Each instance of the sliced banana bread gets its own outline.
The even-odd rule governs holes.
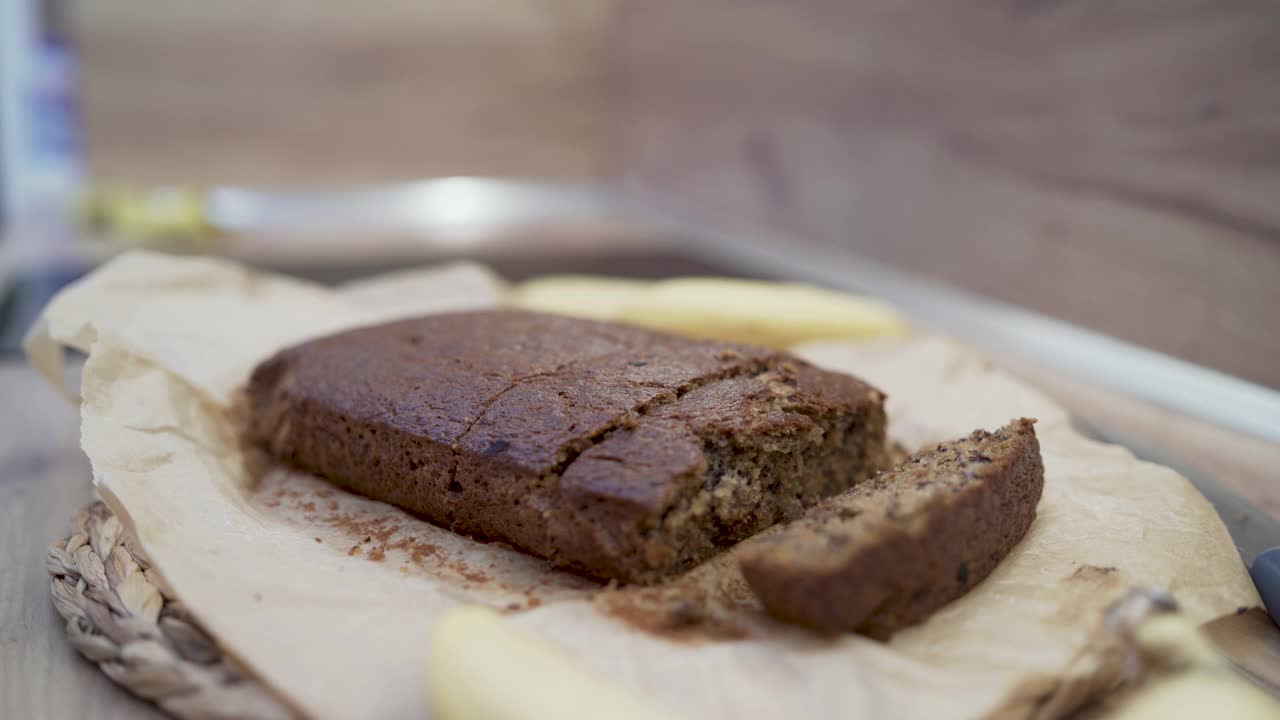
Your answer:
[[[618,324],[512,311],[492,311],[431,316],[349,331],[284,350],[255,369],[247,388],[253,410],[249,436],[278,458],[368,496],[390,502],[459,532],[501,540],[590,576],[638,583],[670,575],[869,477],[886,465],[883,395],[857,378],[820,370],[785,353],[748,346],[703,342]]]
[[[846,492],[823,501],[775,535],[754,540],[739,550],[738,560],[747,582],[771,615],[825,632],[854,631],[885,640],[898,629],[926,620],[934,611],[965,593],[990,574],[1029,529],[1043,488],[1043,466],[1033,420],[1019,419],[993,433],[980,430],[963,439],[939,445]]]

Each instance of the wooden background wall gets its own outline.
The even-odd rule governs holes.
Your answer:
[[[541,0],[196,2],[79,1],[74,23],[84,55],[84,87],[91,167],[99,178],[140,182],[246,182],[312,184],[456,173],[616,179],[664,190],[713,214],[764,220],[818,242],[839,244],[942,280],[1020,304],[1274,386],[1280,386],[1280,4],[1266,0],[1098,0],[937,2],[893,0]]]
[[[818,239],[1272,385],[1280,385],[1280,6],[1267,0],[1220,2],[1209,0],[908,2],[799,0],[790,2],[638,0],[625,6],[618,81],[619,173],[727,213],[759,217]]]
[[[71,22],[83,56],[82,86],[90,168],[98,178],[122,182],[317,184],[414,178],[430,174],[531,175],[574,178],[599,174],[604,70],[599,58],[609,7],[597,0],[213,0],[76,0]]]

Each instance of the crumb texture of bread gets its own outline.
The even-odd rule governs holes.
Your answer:
[[[247,388],[251,411],[248,437],[276,458],[372,498],[384,500],[460,533],[504,541],[590,577],[648,583],[679,572],[774,524],[799,517],[805,509],[868,478],[887,465],[883,394],[856,378],[819,369],[782,351],[691,339],[619,324],[515,311],[486,311],[429,316],[349,331],[284,350],[256,367]]]
[[[778,533],[746,543],[736,555],[745,578],[768,612],[780,619],[829,633],[853,631],[886,641],[896,630],[919,623],[984,580],[1025,534],[1032,523],[1043,488],[1044,470],[1033,420],[1019,419],[994,432],[979,430],[965,438],[927,450],[841,494],[825,499]]]

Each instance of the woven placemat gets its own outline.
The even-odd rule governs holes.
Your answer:
[[[291,718],[296,714],[230,660],[176,599],[166,592],[162,581],[118,520],[102,502],[95,502],[77,513],[71,537],[49,547],[46,563],[51,579],[52,601],[63,620],[70,644],[120,686],[154,703],[171,715],[186,720],[229,720],[233,718]]]

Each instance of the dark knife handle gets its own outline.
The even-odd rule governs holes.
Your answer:
[[[1250,573],[1265,606],[1273,621],[1280,625],[1280,547],[1275,547],[1260,553],[1255,559],[1250,569]]]

